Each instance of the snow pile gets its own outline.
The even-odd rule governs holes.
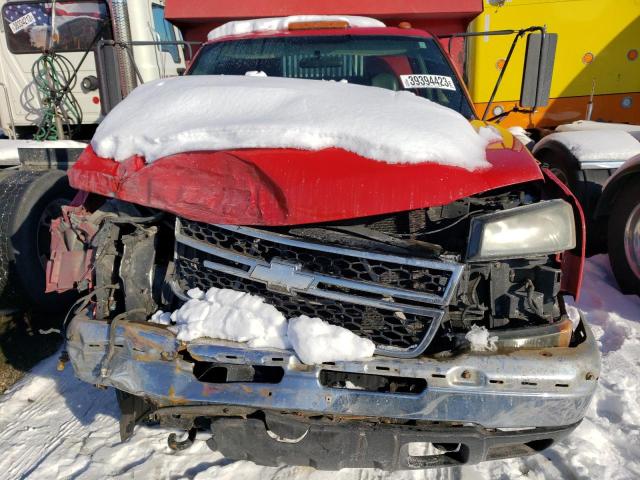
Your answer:
[[[3,478],[102,480],[148,478],[246,480],[302,479],[311,480],[361,480],[366,478],[404,480],[455,478],[461,480],[499,479],[504,480],[581,479],[632,479],[640,477],[640,365],[640,299],[635,296],[624,296],[617,290],[605,255],[587,260],[581,302],[577,305],[591,324],[603,355],[602,370],[596,395],[583,422],[568,438],[539,454],[523,458],[487,462],[479,465],[421,471],[388,472],[354,469],[331,472],[317,471],[309,467],[262,467],[247,461],[230,461],[205,446],[210,433],[199,434],[193,446],[186,451],[174,452],[167,447],[167,435],[172,431],[166,428],[138,426],[129,442],[120,443],[118,422],[119,414],[113,390],[98,389],[75,378],[69,365],[64,372],[56,372],[57,355],[42,362],[0,399],[0,470]]]
[[[478,135],[483,139],[489,144],[502,141],[503,138],[502,135],[498,129],[492,125],[486,125],[488,126],[480,127],[477,131]]]
[[[496,351],[497,347],[496,343],[499,337],[495,336],[489,336],[489,332],[484,326],[472,325],[470,329],[464,337],[470,342],[471,351]]]
[[[289,320],[288,337],[297,355],[304,364],[317,364],[337,360],[344,361],[359,360],[374,356],[375,344],[369,339],[359,337],[347,329],[327,323],[317,318],[313,318],[303,315]]]
[[[82,149],[86,148],[87,144],[82,142],[67,140],[53,140],[41,141],[20,139],[18,140],[6,139],[2,138],[0,141],[0,163],[4,162],[8,163],[13,162],[19,162],[19,156],[18,149],[39,149],[43,148],[54,149],[58,149],[75,148]]]
[[[339,82],[256,76],[187,76],[159,80],[142,85],[116,106],[100,124],[92,141],[93,150],[102,157],[123,161],[134,155],[142,155],[148,163],[162,157],[182,152],[247,148],[292,148],[311,150],[338,147],[368,158],[393,163],[433,162],[473,170],[490,166],[485,157],[485,146],[498,137],[489,130],[479,135],[466,119],[457,112],[406,91],[395,92],[386,89]]]
[[[171,317],[171,312],[166,312],[159,310],[153,314],[149,320],[149,322],[162,325],[171,325],[172,322]]]
[[[211,288],[205,293],[198,289],[189,290],[188,294],[191,298],[170,316],[175,325],[171,328],[176,334],[178,340],[187,342],[197,338],[206,337],[242,342],[246,342],[251,348],[269,347],[283,349],[289,348],[289,343],[287,339],[287,323],[285,317],[274,307],[265,303],[263,298],[246,293],[228,289]],[[166,321],[166,314],[162,314],[162,319]]]
[[[567,315],[572,323],[572,329],[574,330],[578,327],[580,320],[580,313],[579,309],[572,305],[566,305],[566,307]]]
[[[592,161],[625,161],[633,156],[640,154],[640,142],[628,132],[619,130],[596,129],[581,131],[565,131],[551,134],[543,138],[536,146],[535,151],[539,150],[547,143],[554,140],[562,144],[581,162]]]
[[[211,41],[222,37],[244,35],[252,33],[261,33],[288,30],[290,23],[307,22],[347,22],[350,27],[385,27],[385,24],[378,20],[372,18],[359,16],[317,15],[299,15],[295,16],[266,18],[248,20],[232,21],[224,24],[210,31],[208,35],[208,40]]]
[[[213,287],[205,293],[196,288],[188,291],[189,300],[173,313],[158,311],[151,317],[150,322],[165,325],[172,325],[168,328],[175,333],[178,340],[186,342],[205,337],[246,343],[253,348],[264,348],[293,349],[303,363],[314,364],[330,361],[342,361],[369,359],[374,353],[375,347],[372,341],[358,336],[344,328],[332,325],[320,319],[303,316],[292,318],[288,323],[284,315],[271,305],[267,304],[262,297],[229,289],[221,289]]]
[[[580,120],[567,124],[563,124],[556,127],[556,131],[562,131],[560,132],[571,131],[596,130],[621,130],[629,132],[640,132],[640,125],[636,125],[620,123],[604,122],[585,120]]]
[[[508,128],[508,131],[524,145],[526,146],[534,142],[533,141],[529,134],[523,127],[519,126],[513,126]]]

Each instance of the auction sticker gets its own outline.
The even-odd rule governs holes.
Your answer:
[[[451,90],[455,91],[456,89],[451,77],[447,76],[426,74],[415,74],[413,75],[400,75],[400,77],[404,87],[409,89],[414,88],[430,88]]]
[[[25,15],[8,24],[10,28],[14,34],[19,32],[24,29],[33,24],[37,22],[32,12],[30,12]]]

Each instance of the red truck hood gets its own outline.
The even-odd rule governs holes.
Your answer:
[[[502,187],[543,178],[538,164],[525,148],[506,133],[502,142],[494,143],[487,148],[487,158],[491,167],[474,171],[432,163],[408,164],[392,164],[368,159],[338,148],[310,151],[283,149],[251,149],[184,153],[163,157],[146,166],[143,158],[133,157],[123,162],[98,157],[91,147],[87,148],[69,173],[71,185],[75,188],[170,212],[188,218],[209,223],[252,225],[290,225],[347,219],[447,204],[460,198]]]

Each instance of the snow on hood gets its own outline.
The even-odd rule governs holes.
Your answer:
[[[224,24],[210,31],[208,35],[208,40],[211,41],[221,37],[243,35],[253,33],[261,33],[287,30],[290,23],[303,22],[332,22],[339,21],[348,23],[350,27],[385,27],[384,23],[378,20],[372,18],[360,16],[320,15],[299,15],[295,16],[266,18],[248,20],[232,21]]]
[[[460,167],[471,171],[491,166],[486,160],[485,148],[490,142],[499,138],[491,128],[481,128],[479,133],[458,112],[405,91],[396,92],[379,88],[336,82],[269,77],[233,76],[188,76],[154,81],[138,87],[109,114],[99,126],[91,143],[94,150],[101,157],[123,161],[135,155],[143,156],[148,163],[175,153],[246,148],[290,148],[310,150],[338,147],[367,158],[392,163],[416,163],[427,162]]]

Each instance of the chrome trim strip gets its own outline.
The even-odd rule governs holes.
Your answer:
[[[399,311],[417,315],[434,317],[443,313],[442,310],[426,307],[415,306],[392,302],[388,302],[359,296],[324,290],[312,286],[305,290],[293,288],[290,291],[304,294],[308,294],[324,298],[383,309],[393,311]],[[209,261],[204,261],[204,267],[211,269],[216,270],[256,282],[265,284],[265,282],[253,278],[246,272],[229,267]]]
[[[298,240],[290,236],[242,226],[215,224],[213,225],[226,230],[238,232],[245,235],[301,248],[338,254],[359,258],[364,258],[389,262],[398,264],[416,266],[448,271],[452,271],[457,267],[462,265],[451,262],[442,262],[423,259],[415,257],[406,257],[390,254],[383,254],[352,249],[330,245],[326,245]]]
[[[309,288],[314,288],[321,283],[371,293],[438,305],[443,304],[443,299],[436,295],[380,286],[375,284],[358,281],[348,280],[307,271],[303,273],[313,275],[314,279]],[[203,252],[245,265],[250,269],[246,271],[211,261],[205,261],[205,266],[209,264],[208,268],[219,270],[225,273],[243,277],[255,281],[261,281],[252,275],[256,266],[269,267],[268,263],[228,251],[179,234],[175,239],[182,244]]]
[[[579,162],[581,170],[598,170],[602,169],[607,170],[614,170],[618,168],[625,163],[622,161],[616,161],[614,160],[608,161],[585,161]]]
[[[441,324],[442,319],[444,315],[444,311],[439,311],[437,317],[433,318],[429,327],[420,343],[414,348],[407,349],[403,350],[399,349],[389,349],[382,347],[376,347],[375,353],[379,355],[398,358],[413,358],[423,353],[434,338]]]
[[[313,250],[339,254],[357,258],[365,258],[403,265],[415,266],[430,269],[450,272],[451,276],[442,296],[397,288],[379,286],[373,283],[352,280],[348,280],[304,270],[312,274],[322,283],[383,295],[389,295],[409,300],[441,305],[449,304],[461,277],[464,266],[453,262],[440,262],[410,257],[403,257],[346,249],[340,247],[328,246],[323,250],[321,245],[308,243],[295,240],[283,235],[277,234],[270,235],[264,232],[246,227],[214,225],[218,227],[246,235],[292,246]],[[178,219],[176,219],[176,241],[201,251],[252,267],[258,264],[267,265],[267,263],[245,255],[237,254],[202,241],[188,237],[182,234]],[[228,270],[226,273],[235,273]]]
[[[180,287],[175,280],[171,279],[168,283],[171,290],[174,295],[179,299],[186,302],[187,301],[191,299],[183,292],[183,291]]]

